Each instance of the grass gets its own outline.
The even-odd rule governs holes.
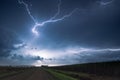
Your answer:
[[[77,79],[66,75],[55,71],[51,69],[44,69],[51,74],[59,80],[77,80]]]
[[[119,77],[120,73],[120,61],[112,61],[110,62],[104,62],[92,63],[88,63],[73,65],[62,66],[52,67],[49,68],[59,70],[65,71],[69,71],[78,73],[81,72],[81,73],[94,74],[100,76],[105,76],[103,75],[108,76]]]
[[[72,65],[61,66],[53,67],[48,67],[51,69],[56,72],[69,76],[70,76],[79,80],[120,80],[120,75],[119,77],[120,73],[120,67],[119,69],[120,65],[120,61],[111,61],[109,62],[105,62],[89,63],[80,64]]]
[[[82,73],[81,72],[77,73],[76,72],[71,72],[71,71],[54,70],[54,69],[51,69],[53,71],[58,73],[61,73],[61,74],[67,75],[67,76],[70,76],[76,79],[76,80],[119,80],[120,78],[119,77],[110,77],[110,76],[99,76],[94,74]],[[67,80],[67,79],[60,79],[60,80]],[[69,80],[69,79],[68,80]]]
[[[68,71],[56,70],[52,69],[55,71],[63,74],[66,75],[70,76],[77,79],[87,80],[91,80],[91,78],[90,74],[84,73],[78,72],[80,73]]]
[[[23,70],[19,70],[21,69],[15,70],[13,69],[15,68],[11,68],[11,70],[7,70],[7,66],[5,70],[4,68],[3,71],[1,69],[0,74],[0,79],[6,77],[14,75],[20,73],[25,71]]]
[[[19,73],[20,72],[11,71],[13,72],[8,72],[0,74],[0,78],[1,78],[12,75]]]

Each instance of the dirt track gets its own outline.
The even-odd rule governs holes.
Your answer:
[[[58,79],[54,79],[54,77],[45,71],[41,69],[35,69],[33,70],[25,71],[21,73],[17,74],[16,75],[7,77],[1,80],[56,80]]]

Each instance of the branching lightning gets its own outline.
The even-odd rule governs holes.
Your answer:
[[[68,17],[69,17],[75,12],[80,9],[77,8],[75,9],[68,14],[63,16],[63,17],[56,19],[55,19],[60,13],[61,0],[59,0],[57,11],[57,12],[54,16],[47,20],[42,22],[37,22],[37,21],[31,13],[30,8],[29,10],[29,5],[22,0],[18,0],[19,4],[23,4],[25,7],[28,14],[34,22],[35,23],[32,29],[32,32],[36,35],[38,36],[39,34],[37,30],[38,27],[42,27],[46,24],[48,23],[52,23],[57,22],[63,20]]]
[[[28,13],[30,17],[34,22],[35,24],[37,22],[33,15],[32,14],[29,8],[29,5],[22,0],[18,0],[19,4],[23,4],[25,7],[27,11],[27,13]]]
[[[110,4],[115,0],[111,0],[106,2],[100,1],[101,6],[102,5],[106,5]]]
[[[52,18],[51,16],[51,18],[47,20],[42,22],[38,22],[32,14],[31,12],[28,4],[22,0],[18,0],[19,4],[23,4],[25,7],[27,12],[30,17],[34,22],[34,25],[32,29],[32,31],[37,37],[39,34],[39,32],[37,30],[38,27],[42,27],[46,24],[48,23],[52,23],[60,21],[65,19],[69,17],[75,12],[78,10],[79,10],[79,8],[75,8],[74,10],[60,18],[56,19],[56,18],[60,13],[61,0],[59,0],[59,2],[57,6],[57,11],[55,15],[54,14]],[[100,4],[103,5],[107,5],[113,2],[113,0],[106,2],[100,1]]]

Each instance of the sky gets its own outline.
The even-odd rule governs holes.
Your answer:
[[[120,1],[118,0],[0,0],[0,65],[33,65],[37,66],[44,65],[49,65],[53,66],[58,65],[65,65],[85,63],[98,62],[107,61],[120,60]]]

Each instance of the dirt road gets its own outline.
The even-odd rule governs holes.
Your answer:
[[[6,77],[0,80],[58,80],[56,79],[50,74],[42,69],[33,69],[31,70],[25,71],[18,74],[12,76]]]

